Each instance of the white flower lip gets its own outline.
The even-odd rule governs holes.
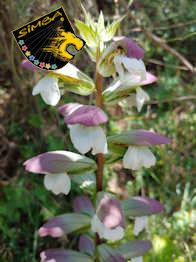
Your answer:
[[[42,98],[46,104],[54,106],[59,102],[60,98],[60,91],[58,85],[58,79],[53,77],[44,77],[37,83],[33,89],[32,94],[32,95],[36,95],[40,93],[40,94]]]
[[[143,262],[143,260],[142,256],[138,257],[135,257],[131,259],[131,262]]]
[[[143,147],[129,146],[128,149],[123,158],[123,164],[124,168],[132,169],[133,170],[137,170],[143,167],[144,166],[145,168],[149,168],[154,165],[155,165],[156,161],[156,159],[152,152],[147,148],[145,147]]]
[[[47,189],[52,191],[55,195],[62,193],[66,195],[70,192],[71,186],[71,182],[69,176],[66,174],[47,174],[49,175],[45,175],[44,180],[44,184]]]
[[[142,60],[138,60],[134,58],[130,58],[124,55],[118,55],[114,57],[114,63],[117,71],[122,82],[124,81],[126,71],[128,71],[130,73],[130,77],[134,78],[135,85],[139,84],[142,81],[146,80],[146,69],[144,64]],[[132,81],[133,83],[133,80]]]
[[[134,226],[134,235],[137,236],[138,236],[140,232],[144,229],[147,229],[148,223],[148,218],[147,216],[143,216],[141,217],[136,217],[135,223]]]
[[[137,88],[136,91],[136,100],[137,110],[140,112],[144,103],[146,102],[144,101],[149,101],[150,99],[149,95],[141,88]]]
[[[74,124],[76,125],[69,125],[70,131],[70,136],[75,148],[81,153],[84,154],[91,150],[92,148],[92,154],[96,154],[101,153],[106,154],[108,153],[106,136],[102,128],[98,126],[90,127],[86,127],[79,124]]]
[[[104,226],[104,225],[100,220],[96,214],[95,214],[91,222],[91,229],[93,232],[97,232],[101,238],[104,238],[108,240],[116,241],[122,239],[124,235],[124,230],[123,228],[119,226],[113,229],[108,228]]]

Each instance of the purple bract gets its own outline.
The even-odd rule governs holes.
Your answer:
[[[76,124],[80,124],[86,126],[94,126],[107,122],[108,119],[104,111],[99,108],[95,106],[81,105],[80,108],[78,103],[69,103],[71,104],[67,104],[59,108],[60,113],[64,116],[64,119],[67,124],[71,125]]]

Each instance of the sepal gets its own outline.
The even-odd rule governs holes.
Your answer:
[[[85,171],[95,170],[96,169],[96,165],[95,161],[89,158],[72,152],[66,151],[53,151],[51,152],[47,152],[34,157],[26,161],[24,164],[27,171],[35,173],[50,174],[60,174],[66,172],[70,173],[71,174],[82,173]]]
[[[91,201],[87,196],[77,196],[74,201],[74,212],[79,213],[86,214],[92,216],[93,216],[93,215],[95,211]]]
[[[41,260],[41,262],[62,262],[66,261],[67,262],[92,262],[94,261],[91,257],[80,252],[75,251],[67,249],[51,249],[44,251],[40,254]]]
[[[118,145],[129,146],[152,146],[162,144],[166,144],[170,143],[170,141],[167,137],[163,136],[151,131],[145,130],[133,130],[129,131],[126,131],[119,134],[107,137],[107,140],[109,144],[112,143]]]
[[[81,235],[79,241],[78,247],[81,252],[84,253],[88,254],[92,256],[94,255],[95,245],[95,244],[89,237],[85,235]]]
[[[91,93],[95,91],[95,88],[94,81],[88,76],[71,63],[68,63],[67,65],[60,69],[54,71],[48,74],[48,76],[54,77],[60,79],[59,84],[63,89],[77,94],[86,96],[91,94]]]
[[[121,203],[122,209],[125,216],[130,217],[128,216],[137,217],[148,216],[162,212],[164,209],[163,205],[156,200],[146,197],[133,197],[133,198],[125,200],[122,200]]]
[[[110,247],[110,246],[106,244],[102,244],[97,247],[97,251],[100,259],[100,262],[126,262],[126,261],[121,255],[116,252],[116,249]]]
[[[152,247],[152,245],[151,241],[145,240],[132,240],[134,241],[130,241],[117,247],[117,252],[127,260],[132,258],[141,256],[148,252]]]
[[[60,237],[64,234],[68,234],[73,232],[76,231],[85,229],[89,227],[90,227],[91,218],[87,215],[74,213],[68,213],[66,214],[57,216],[52,219],[46,223],[40,228],[38,232],[40,236],[40,237],[44,237],[48,235],[52,236],[53,237]]]

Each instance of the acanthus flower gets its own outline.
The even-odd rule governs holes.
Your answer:
[[[101,74],[105,77],[106,77],[110,76],[116,72],[118,72],[121,82],[122,80],[123,83],[125,74],[128,73],[130,78],[130,81],[136,85],[137,85],[137,83],[142,81],[146,79],[146,71],[145,66],[141,58],[143,58],[145,51],[140,47],[132,40],[128,38],[124,37],[121,37],[121,38],[116,41],[115,41],[108,46],[103,53],[103,54],[98,64],[98,69],[100,73]]]
[[[119,77],[110,84],[109,87],[104,90],[103,95],[105,102],[110,104],[114,104],[118,102],[120,102],[124,99],[126,99],[127,103],[128,103],[129,107],[135,106],[139,112],[140,112],[145,101],[149,101],[150,99],[149,95],[144,90],[144,89],[140,87],[146,85],[153,83],[157,81],[157,77],[150,73],[151,72],[146,72],[146,80],[144,80],[140,81],[136,86],[135,82],[130,81],[130,78],[129,73],[125,73],[123,82],[122,83]]]
[[[80,213],[87,212],[92,216],[91,225],[91,230],[98,233],[100,238],[102,238],[115,241],[120,239],[124,237],[125,218],[122,212],[121,208],[121,204],[119,200],[113,197],[108,194],[104,194],[104,195],[98,203],[96,210],[95,212],[92,206],[90,199],[84,196],[77,197],[74,202],[74,210],[76,213]]]
[[[84,95],[88,95],[92,93],[95,89],[92,79],[79,70],[77,67],[70,63],[61,68],[57,70],[49,71],[44,77],[40,79],[34,87],[32,93],[34,96],[40,94],[45,103],[49,105],[53,106],[57,105],[59,101],[61,96],[61,92],[60,88],[63,87],[63,89],[67,90],[74,93]],[[42,71],[35,66],[27,60],[23,60],[21,64],[24,68],[28,69]]]
[[[170,143],[170,140],[166,137],[160,135],[154,132],[149,131],[145,130],[132,130],[134,131],[129,131],[121,133],[121,134],[108,137],[108,142],[110,142],[114,144],[123,146],[127,147],[128,145],[128,149],[123,157],[123,164],[124,168],[132,169],[133,170],[137,170],[141,168],[142,167],[149,168],[154,165],[155,165],[156,161],[156,159],[154,155],[148,148],[148,146],[152,146],[162,144],[166,144]]]
[[[108,240],[112,240],[114,241],[122,239],[124,235],[125,222],[125,218],[122,212],[121,207],[120,201],[106,194],[105,194],[103,198],[100,201],[97,208],[96,213],[93,217],[91,223],[91,229],[93,232],[97,232],[99,234],[100,238],[104,238]]]
[[[41,154],[30,159],[25,162],[24,164],[27,171],[35,173],[45,174],[44,180],[44,184],[47,189],[52,191],[56,195],[61,193],[68,194],[71,188],[71,182],[70,178],[68,174],[70,172],[78,172],[86,170],[90,170],[95,164],[95,162],[89,158],[67,151],[52,151],[54,152],[49,152]]]
[[[92,149],[92,154],[96,154],[101,153],[106,154],[108,151],[107,146],[107,142],[105,134],[103,130],[99,125],[103,123],[107,122],[108,119],[105,113],[99,108],[95,106],[89,106],[76,103],[69,103],[59,108],[60,113],[64,116],[64,119],[68,126],[70,130],[70,136],[75,148],[81,153],[84,154]]]

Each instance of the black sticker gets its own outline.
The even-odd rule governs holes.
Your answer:
[[[17,43],[20,49],[26,58],[33,64],[41,69],[53,71],[61,68],[74,58],[74,54],[72,54],[67,48],[72,45],[77,51],[81,50],[85,44],[85,41],[75,35],[74,31],[67,17],[63,8],[62,7],[29,23],[12,32]]]

